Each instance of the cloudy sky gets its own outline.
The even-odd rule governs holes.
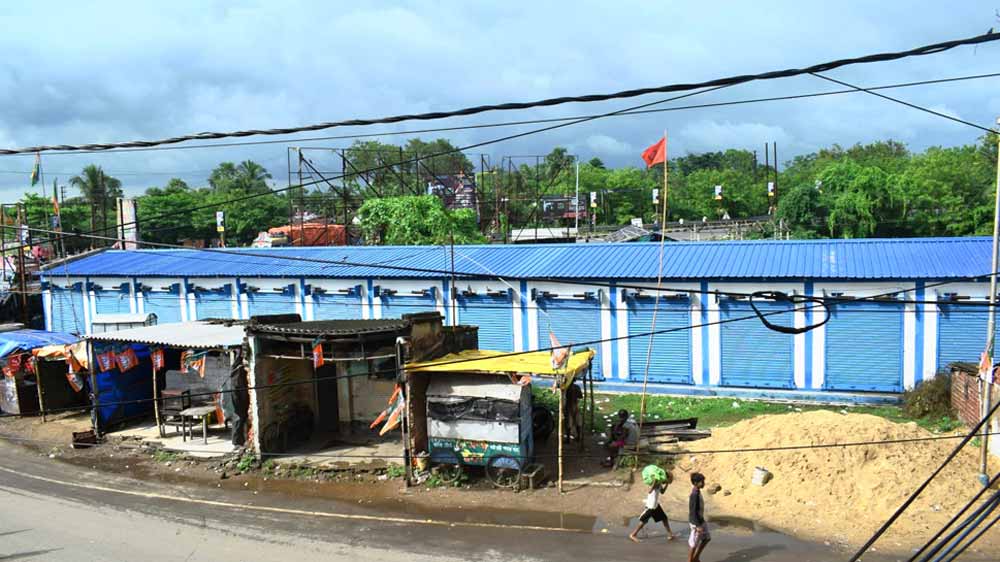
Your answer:
[[[283,2],[49,2],[0,4],[4,31],[0,36],[0,147],[152,139],[193,132],[282,127],[353,118],[451,109],[478,104],[605,92],[802,66],[844,57],[899,50],[979,34],[999,25],[998,2],[766,2],[497,2],[486,8],[486,2]],[[681,111],[600,120],[477,149],[497,161],[501,156],[543,154],[560,145],[585,159],[596,156],[613,165],[640,164],[638,154],[667,128],[671,154],[738,148],[760,149],[765,142],[776,140],[782,160],[835,143],[846,145],[893,137],[915,148],[975,142],[978,131],[861,93],[822,98]],[[87,163],[97,163],[122,180],[128,192],[135,194],[175,176],[199,186],[219,161],[254,159],[272,171],[277,185],[286,184],[286,146],[346,147],[351,140],[296,141],[287,136],[284,144],[131,153],[43,156],[46,179],[64,182]],[[905,61],[850,67],[830,75],[864,86],[1000,72],[1000,42]],[[895,90],[886,93],[988,126],[1000,115],[1000,77],[982,80]],[[649,96],[637,99],[515,112],[491,113],[464,119],[324,131],[306,136],[370,134],[612,111],[666,97]],[[672,103],[685,105],[840,89],[811,76],[738,86]],[[10,202],[26,189],[33,157],[0,157],[0,196]],[[531,128],[521,126],[433,134],[463,146]]]

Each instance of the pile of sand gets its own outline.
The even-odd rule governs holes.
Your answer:
[[[689,454],[680,457],[674,475],[678,482],[688,482],[688,473],[696,470],[705,474],[709,488],[718,483],[723,490],[707,496],[709,513],[749,518],[769,527],[818,540],[854,545],[868,538],[945,458],[958,440],[940,440],[911,443],[749,453]],[[792,445],[810,445],[917,438],[934,435],[913,423],[899,424],[872,415],[817,411],[756,417],[730,427],[715,429],[711,438],[687,444],[690,451],[759,448]],[[978,457],[975,449],[967,446],[919,497],[885,537],[886,546],[900,548],[919,544],[939,528],[977,492]],[[773,473],[773,479],[763,488],[750,483],[755,467],[762,467]],[[673,486],[674,494],[687,493],[689,486]]]

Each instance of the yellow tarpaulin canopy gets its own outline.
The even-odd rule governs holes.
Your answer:
[[[554,376],[561,375],[567,378],[566,385],[576,376],[588,368],[595,354],[593,350],[588,349],[574,353],[570,356],[565,367],[560,369],[553,369],[551,362],[551,352],[545,351],[513,354],[506,352],[483,350],[467,350],[449,355],[430,361],[406,364],[405,369],[409,372],[430,372],[434,373],[457,372],[478,372],[496,374],[510,374],[525,373]]]

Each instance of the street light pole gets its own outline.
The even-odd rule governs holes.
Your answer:
[[[989,309],[988,313],[987,356],[991,363],[982,383],[983,387],[981,406],[981,416],[985,417],[989,414],[992,405],[993,367],[992,363],[995,343],[997,291],[997,271],[1000,266],[1000,136],[998,136],[997,177],[995,200],[995,212],[993,234],[992,263],[990,281]],[[989,419],[982,427],[980,469],[980,479],[985,486],[989,479],[988,472],[989,437],[992,430]],[[996,121],[1000,126],[1000,117]]]

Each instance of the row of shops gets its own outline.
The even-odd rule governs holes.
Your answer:
[[[44,416],[76,411],[88,412],[96,438],[133,438],[155,446],[199,456],[217,456],[244,449],[260,457],[321,465],[356,464],[380,460],[400,463],[412,469],[432,463],[453,466],[492,465],[517,474],[534,454],[532,378],[545,377],[553,382],[545,386],[563,392],[574,379],[590,373],[594,351],[582,349],[554,368],[547,352],[516,355],[479,349],[476,326],[444,326],[439,314],[431,312],[384,320],[337,320],[302,322],[297,315],[260,316],[247,321],[211,320],[140,326],[78,338],[67,334],[25,330],[0,335],[4,390],[1,407],[6,414]]]

